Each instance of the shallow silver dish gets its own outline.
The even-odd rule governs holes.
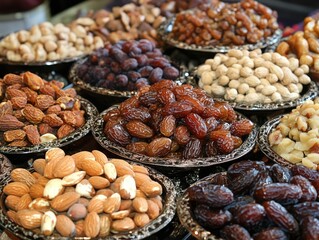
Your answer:
[[[3,184],[4,179],[5,179],[10,176],[11,170],[12,172],[13,167],[11,163],[7,157],[1,154],[0,155],[0,186],[4,185]]]
[[[280,119],[284,116],[280,115],[268,121],[261,126],[259,130],[258,137],[257,139],[260,150],[271,160],[276,162],[284,166],[290,167],[294,166],[294,164],[283,158],[279,155],[271,148],[268,139],[269,134],[273,131],[272,130],[280,123]]]
[[[85,115],[86,123],[81,127],[76,130],[64,138],[55,140],[51,142],[36,145],[23,147],[15,147],[4,145],[0,146],[0,152],[8,154],[25,154],[43,152],[53,147],[62,147],[71,143],[78,140],[87,134],[90,130],[93,123],[95,119],[98,114],[98,110],[96,108],[92,103],[85,99],[78,96],[76,97],[80,99],[81,105],[81,109],[85,110]]]
[[[107,96],[128,98],[132,96],[136,95],[137,91],[122,91],[93,86],[91,84],[87,83],[83,80],[77,75],[77,70],[78,66],[82,64],[86,61],[87,61],[87,58],[85,58],[78,60],[71,68],[69,74],[69,80],[76,86],[83,90],[84,90],[101,95]],[[179,68],[180,72],[180,76],[178,79],[174,80],[177,84],[182,85],[185,81],[185,74],[189,73],[181,67],[177,66],[174,66]]]
[[[169,36],[169,33],[171,33],[174,25],[175,20],[175,16],[167,20],[163,23],[162,23],[158,29],[158,33],[165,43],[166,43],[177,48],[194,51],[207,52],[218,53],[216,52],[222,53],[227,52],[231,49],[243,49],[252,50],[260,48],[265,48],[270,45],[274,44],[279,41],[282,35],[282,31],[280,29],[276,30],[274,34],[272,36],[265,38],[267,39],[262,40],[255,44],[235,45],[228,46],[220,45],[200,46],[193,44],[190,45],[183,42],[181,42]]]
[[[150,177],[161,184],[163,189],[163,193],[162,198],[164,202],[163,205],[163,209],[160,215],[155,219],[145,226],[131,231],[117,234],[111,234],[110,236],[101,238],[93,238],[96,239],[120,240],[125,239],[142,239],[152,235],[159,231],[171,222],[175,214],[176,208],[175,197],[176,199],[176,193],[175,186],[169,178],[155,170],[146,166],[144,166],[148,169]],[[9,175],[4,181],[2,186],[0,186],[1,195],[0,196],[0,225],[9,231],[20,239],[41,239],[50,240],[67,239],[71,239],[66,237],[62,237],[56,233],[51,236],[45,236],[39,233],[34,232],[30,230],[25,229],[10,220],[6,215],[7,208],[4,203],[6,195],[2,191],[3,187],[11,181],[11,177]],[[80,240],[91,239],[87,237],[76,237],[72,239]]]
[[[162,167],[176,168],[181,169],[195,168],[214,165],[223,163],[235,160],[243,156],[252,150],[255,144],[256,139],[257,135],[257,129],[256,125],[240,147],[234,150],[230,153],[225,155],[219,155],[212,157],[206,157],[191,159],[181,159],[167,158],[151,157],[144,155],[128,151],[127,149],[109,140],[103,132],[104,124],[103,116],[109,111],[118,107],[118,105],[114,105],[109,108],[103,111],[99,116],[94,123],[92,128],[92,132],[94,137],[101,146],[107,150],[115,154],[124,158],[128,159],[145,164]],[[245,118],[242,114],[237,113],[240,119]]]
[[[187,190],[177,199],[177,212],[179,219],[181,223],[194,237],[198,239],[215,240],[222,240],[222,238],[217,237],[215,234],[210,231],[209,231],[204,228],[198,223],[196,221],[193,216],[193,214],[191,208],[191,204],[188,197]],[[227,172],[223,172],[219,173],[213,174],[201,179],[190,186],[190,187],[196,185],[197,185],[202,182],[213,181],[215,180],[215,178],[220,176],[226,179],[227,179]]]

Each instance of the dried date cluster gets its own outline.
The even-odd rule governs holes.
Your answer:
[[[265,165],[264,162],[248,161],[239,162],[231,165],[227,171],[227,175],[216,178],[210,181],[205,181],[190,187],[187,191],[190,200],[192,204],[192,209],[195,219],[204,227],[227,240],[248,239],[262,240],[269,239],[319,239],[319,202],[317,201],[318,193],[319,173],[300,165],[293,166],[291,169],[275,164],[270,167]]]
[[[278,28],[277,17],[277,13],[269,8],[253,0],[244,0],[238,3],[228,4],[230,3],[219,2],[214,6],[205,5],[198,9],[182,12],[177,14],[173,29],[170,34],[172,38],[190,45],[193,44],[200,46],[229,45],[233,45],[254,44],[265,39],[273,34]]]
[[[170,64],[170,62],[157,47],[156,49],[154,45],[150,40],[142,39],[137,41],[133,40],[127,41],[121,41],[114,45],[106,45],[106,47],[98,50],[91,55],[89,57],[84,63],[78,66],[77,71],[78,76],[86,82],[94,86],[117,90],[126,90],[133,91],[138,89],[143,86],[152,84],[160,81],[163,79],[175,80],[179,75],[179,70]]]
[[[10,146],[23,147],[52,141],[56,139],[61,139],[68,135],[85,124],[85,113],[81,108],[81,102],[76,97],[76,93],[75,89],[71,88],[64,90],[62,88],[64,84],[55,80],[48,82],[44,80],[37,75],[30,72],[25,72],[20,75],[10,74],[5,75],[3,79],[0,79],[0,97],[1,101],[0,108],[0,135],[1,143]]]
[[[253,127],[253,123],[249,120],[244,118],[239,119],[235,111],[229,104],[222,102],[216,102],[207,96],[203,90],[194,88],[190,85],[183,85],[179,86],[173,81],[165,80],[143,88],[137,94],[119,105],[119,108],[113,109],[104,115],[105,124],[104,131],[108,139],[124,147],[130,151],[154,157],[169,157],[189,159],[214,156],[220,154],[228,154],[241,145],[244,137],[250,133]]]
[[[16,168],[11,173],[12,182],[4,186],[3,191],[6,196],[4,203],[8,210],[6,214],[10,220],[28,230],[48,236],[60,237],[104,237],[121,232],[127,232],[145,226],[160,215],[163,208],[162,193],[162,185],[151,178],[147,168],[139,165],[134,165],[120,159],[108,159],[104,153],[96,150],[78,152],[72,155],[66,155],[61,148],[53,148],[46,152],[45,157],[34,161],[33,165],[35,173],[22,168]]]

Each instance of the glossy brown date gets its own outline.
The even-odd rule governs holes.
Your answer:
[[[262,222],[266,214],[264,207],[262,205],[255,203],[251,203],[238,207],[234,213],[233,218],[234,216],[234,221],[244,227],[250,228],[255,226]]]
[[[310,181],[314,181],[313,180],[319,179],[319,172],[318,172],[315,170],[310,169],[302,165],[293,165],[295,166],[291,167],[291,171],[293,176],[298,175],[300,175],[304,177]]]
[[[239,194],[243,194],[249,191],[252,184],[256,181],[258,177],[259,171],[254,168],[251,169],[245,172],[242,172],[239,176],[235,178],[230,181],[228,187],[232,190],[234,194],[238,195]]]
[[[300,175],[296,175],[298,176],[294,176],[290,179],[290,183],[300,186],[300,187],[302,191],[302,196],[300,199],[301,202],[310,201],[315,201],[317,198],[317,192],[314,186],[304,177]]]
[[[307,240],[318,240],[319,238],[319,220],[316,218],[312,216],[308,216],[304,218],[303,218],[301,222],[302,235],[302,239]]]
[[[302,202],[304,203],[295,204],[292,209],[293,213],[297,219],[301,219],[304,217],[308,216],[312,216],[318,218],[319,216],[319,202]]]
[[[232,224],[224,227],[221,231],[221,235],[224,239],[229,240],[250,240],[252,239],[248,231],[243,227],[237,224]]]
[[[284,231],[279,228],[273,227],[272,228],[268,228],[264,230],[261,231],[254,236],[254,240],[275,240],[273,239],[280,240],[288,240],[288,237]]]
[[[289,168],[283,166],[278,164],[273,164],[270,168],[270,172],[269,170],[270,175],[274,181],[274,182],[278,182],[287,183],[289,182],[291,177],[291,173],[289,169]]]

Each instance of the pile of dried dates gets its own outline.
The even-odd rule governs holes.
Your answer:
[[[155,83],[163,79],[176,80],[179,76],[179,70],[173,66],[170,62],[154,44],[150,40],[142,39],[137,41],[133,40],[127,41],[121,41],[113,45],[106,45],[106,47],[98,50],[94,53],[82,64],[78,66],[77,71],[78,76],[83,80],[93,86],[116,90],[124,90],[133,91],[143,86]]]
[[[319,239],[319,203],[317,200],[319,188],[319,172],[309,169],[301,165],[295,165],[290,169],[277,164],[270,166],[266,166],[263,162],[246,160],[231,165],[227,171],[227,175],[217,177],[209,181],[203,181],[189,188],[187,191],[189,198],[192,203],[192,210],[195,218],[203,227],[212,231],[217,235],[227,240],[250,239],[260,240],[271,239]]]
[[[215,102],[212,98],[208,97],[203,90],[195,88],[188,84],[182,85],[177,85],[174,81],[164,80],[149,86],[143,87],[136,95],[121,103],[119,107],[108,112],[104,116],[105,125],[104,132],[110,141],[114,142],[124,147],[130,151],[153,157],[173,157],[179,159],[190,159],[215,156],[219,154],[227,154],[242,145],[243,138],[251,132],[253,128],[253,123],[249,120],[245,118],[239,118],[233,108],[228,104],[224,102]]]

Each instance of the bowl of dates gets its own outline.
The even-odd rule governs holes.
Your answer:
[[[89,132],[94,118],[98,113],[97,109],[87,100],[78,96],[74,88],[63,89],[64,83],[54,80],[50,81],[46,81],[34,73],[29,72],[25,72],[20,75],[12,74],[6,74],[0,81],[1,92],[0,117],[0,152],[9,154],[26,153],[41,152],[53,147],[59,147],[64,146],[81,138]]]
[[[279,41],[283,32],[278,27],[276,12],[261,4],[255,1],[242,1],[231,4],[218,1],[215,6],[208,5],[204,5],[199,8],[183,11],[178,13],[164,22],[159,29],[159,34],[166,43],[175,47],[188,50],[207,52],[226,52],[232,49],[247,49],[251,50],[259,48],[264,48]]]
[[[310,100],[300,105],[289,113],[284,115],[278,116],[268,121],[263,125],[261,127],[259,131],[258,142],[261,150],[265,154],[272,160],[276,161],[281,164],[288,166],[292,166],[296,164],[300,164],[312,169],[318,169],[318,158],[319,154],[318,147],[319,146],[318,139],[318,113],[316,112],[319,106],[318,101],[318,97],[313,101]]]
[[[140,239],[148,237],[165,227],[174,217],[176,208],[175,199],[176,191],[174,185],[170,179],[158,172],[148,167],[120,159],[109,159],[104,153],[97,150],[89,151],[81,151],[69,156],[61,148],[52,148],[41,158],[34,160],[32,168],[28,170],[21,168],[14,169],[1,188],[0,205],[0,225],[13,234],[22,239],[86,239],[90,238],[99,239]]]
[[[70,79],[75,85],[84,90],[102,95],[118,97],[129,97],[135,94],[138,89],[146,85],[150,85],[165,79],[174,81],[179,79],[180,73],[179,68],[172,64],[170,60],[163,55],[160,49],[156,48],[153,42],[145,39],[137,40],[121,41],[113,45],[109,44],[102,48],[97,50],[87,58],[79,60],[70,70]]]
[[[179,168],[208,166],[234,160],[248,153],[254,147],[257,130],[255,125],[249,119],[238,113],[226,102],[216,102],[206,95],[204,91],[187,84],[178,86],[174,81],[165,80],[143,88],[134,96],[128,99],[119,105],[115,105],[103,111],[95,122],[93,128],[93,135],[102,147],[120,156],[147,164]]]
[[[319,173],[300,165],[296,165],[290,168],[277,164],[266,166],[264,162],[258,161],[243,160],[229,166],[227,171],[208,176],[190,186],[177,200],[177,213],[182,224],[196,239],[224,239],[228,240],[243,239],[319,239],[319,222],[317,218],[319,211],[318,193]]]

